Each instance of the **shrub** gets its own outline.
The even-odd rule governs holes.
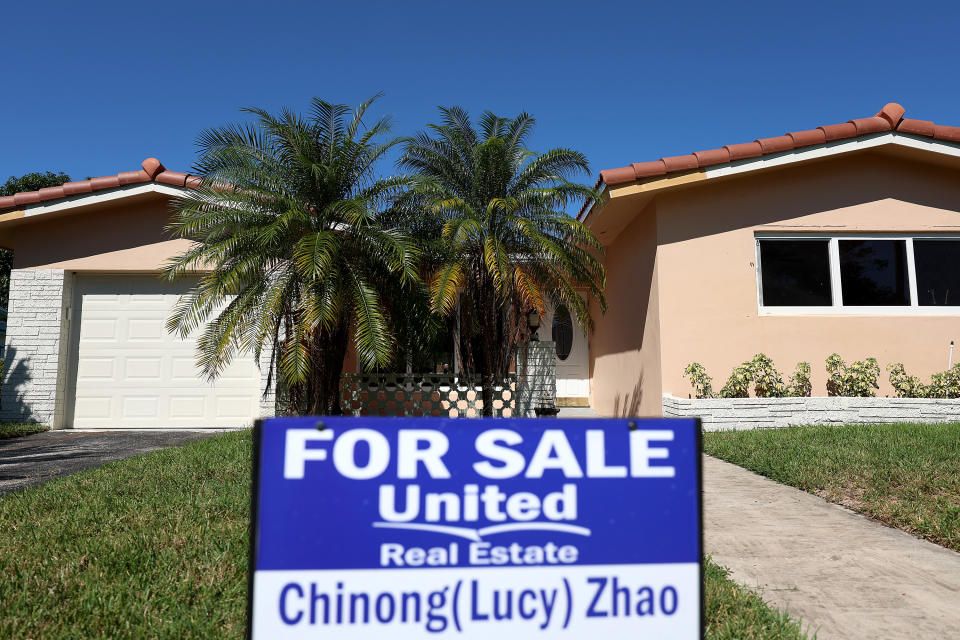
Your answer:
[[[876,359],[871,357],[864,360],[855,362],[849,366],[845,389],[846,395],[854,397],[871,397],[875,396],[875,390],[879,389],[878,382],[881,371],[878,363]]]
[[[810,364],[806,362],[799,362],[794,373],[789,380],[786,391],[786,395],[792,397],[809,397],[812,392],[812,386],[810,378],[812,369]]]
[[[719,397],[724,398],[745,398],[749,397],[749,386],[753,379],[753,372],[752,363],[749,361],[743,363],[735,368],[719,393]]]
[[[931,380],[930,385],[926,387],[926,397],[947,399],[960,397],[960,362],[946,371],[935,373],[931,376]]]
[[[766,397],[784,397],[786,390],[781,374],[777,371],[771,358],[764,354],[760,353],[755,355],[750,364],[754,385],[754,390],[755,396],[759,398]]]
[[[857,361],[847,366],[839,355],[835,353],[826,358],[826,369],[829,376],[827,384],[828,395],[833,396],[864,397],[873,397],[878,386],[877,382],[880,374],[880,369],[876,359],[871,357],[861,361]]]
[[[887,368],[889,375],[889,381],[895,392],[897,397],[904,398],[912,398],[927,397],[928,389],[919,378],[907,374],[903,363],[891,363]]]
[[[829,375],[826,387],[828,396],[839,396],[843,395],[843,380],[846,368],[843,360],[836,352],[826,358],[826,370]]]
[[[707,373],[705,369],[700,363],[695,362],[688,365],[684,370],[684,377],[690,377],[694,390],[696,399],[713,398],[712,379]]]

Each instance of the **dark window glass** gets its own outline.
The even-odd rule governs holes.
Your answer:
[[[919,306],[960,306],[960,240],[918,240],[913,241],[918,300]]]
[[[906,248],[904,240],[838,240],[843,306],[886,306],[909,305],[909,291],[907,281]]]
[[[760,240],[762,297],[763,306],[830,306],[832,302],[830,283],[830,272],[827,240],[814,239],[808,240]]]
[[[563,304],[556,308],[553,319],[552,330],[552,339],[555,344],[556,353],[559,360],[564,361],[569,357],[572,348],[573,336],[573,329],[572,320],[569,311]]]

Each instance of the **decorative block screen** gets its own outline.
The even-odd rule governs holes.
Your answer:
[[[477,381],[471,381],[448,374],[344,374],[341,379],[341,404],[343,411],[354,415],[478,417],[482,415],[483,402],[481,388]],[[492,415],[506,417],[514,416],[516,392],[516,377],[511,375],[507,386],[495,387]]]

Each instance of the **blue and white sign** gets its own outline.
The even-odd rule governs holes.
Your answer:
[[[256,430],[254,533],[251,552],[251,635],[254,640],[282,638],[397,639],[430,637],[487,638],[698,638],[702,637],[700,447],[699,424],[693,419],[508,419],[338,418],[279,418],[263,421]]]

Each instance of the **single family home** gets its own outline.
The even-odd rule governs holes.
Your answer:
[[[851,360],[872,356],[884,363],[903,362],[911,373],[922,376],[947,368],[950,343],[960,337],[960,128],[905,118],[902,106],[889,103],[875,116],[603,171],[598,184],[607,197],[600,203],[588,203],[579,215],[605,246],[608,311],[603,315],[594,301],[595,330],[583,335],[563,307],[544,316],[539,337],[555,342],[558,403],[590,406],[601,415],[659,415],[665,393],[685,397],[691,392],[682,370],[689,362],[700,362],[721,381],[734,366],[762,351],[788,372],[798,361],[812,362],[814,395],[825,395],[824,359],[834,351]],[[35,420],[56,427],[215,427],[240,425],[275,410],[265,364],[239,357],[214,384],[197,378],[193,342],[168,334],[164,325],[179,295],[190,287],[190,279],[171,284],[156,277],[162,265],[188,245],[166,234],[173,199],[197,179],[168,169],[151,157],[138,170],[0,198],[0,245],[14,250],[0,412],[1,420]]]
[[[598,185],[608,197],[602,206],[585,206],[580,216],[606,247],[608,312],[595,311],[595,329],[589,339],[589,378],[591,405],[601,415],[660,415],[664,394],[687,398],[692,388],[683,375],[686,364],[699,361],[721,384],[733,367],[762,351],[781,369],[789,373],[800,360],[812,363],[813,395],[826,395],[825,358],[835,351],[850,361],[874,356],[883,364],[902,362],[910,373],[923,377],[948,368],[952,341],[960,340],[960,128],[904,117],[904,107],[888,103],[874,116],[602,171]],[[880,395],[892,393],[889,384],[881,379]]]

